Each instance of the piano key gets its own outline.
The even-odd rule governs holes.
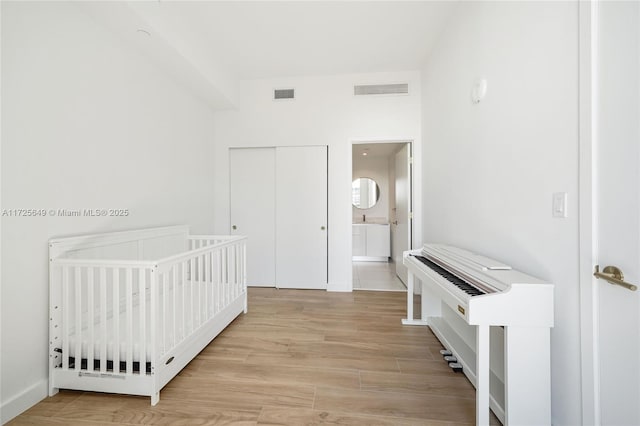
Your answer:
[[[436,272],[444,278],[463,291],[471,296],[483,295],[485,293],[455,275],[423,256],[417,255],[412,255],[421,262]]]

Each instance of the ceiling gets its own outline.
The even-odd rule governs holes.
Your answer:
[[[239,1],[151,1],[129,3],[130,7],[166,38],[180,38],[190,56],[199,55],[207,62],[222,67],[237,79],[271,78],[291,76],[378,72],[420,69],[424,61],[456,3],[451,1],[295,1],[291,2],[269,1],[249,2]]]
[[[359,144],[352,144],[352,155],[354,159],[358,157],[363,156],[363,153],[367,152],[366,158],[386,158],[390,157],[403,147],[406,143],[402,143],[381,143]]]

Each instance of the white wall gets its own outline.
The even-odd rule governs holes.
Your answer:
[[[368,157],[360,156],[353,158],[352,180],[362,177],[367,177],[373,179],[378,185],[380,189],[380,197],[377,203],[371,208],[363,209],[352,207],[353,220],[361,221],[363,213],[368,218],[377,218],[388,221],[389,205],[390,201],[389,196],[390,195],[389,186],[395,183],[389,181],[389,166],[388,159],[384,157]]]
[[[424,240],[449,243],[477,251],[509,263],[515,268],[555,283],[555,326],[552,332],[552,415],[554,424],[580,424],[580,389],[577,190],[578,186],[578,2],[466,2],[459,5],[423,69],[422,84]],[[552,192],[568,192],[569,218],[553,219],[551,213]],[[479,105],[470,102],[471,83],[481,76],[488,80],[487,96]]]
[[[212,232],[214,215],[212,183],[215,178],[212,165],[213,111],[162,75],[159,71],[81,12],[76,6],[63,3],[2,3],[2,209],[115,208],[130,209],[129,217],[2,217],[2,363],[1,367],[2,417],[5,421],[45,396],[47,391],[48,333],[48,278],[47,239],[56,236],[184,223],[191,225],[194,232]]]
[[[398,140],[420,140],[420,87],[419,72],[400,72],[370,74],[241,81],[238,111],[217,112],[215,121],[216,157],[216,232],[229,232],[229,190],[228,147],[269,146],[328,145],[329,161],[328,203],[329,273],[328,289],[335,291],[352,291],[351,240],[352,209],[351,204],[351,153],[353,141]],[[411,94],[398,96],[353,97],[353,84],[409,82]],[[296,101],[272,101],[273,88],[295,87]],[[416,149],[419,153],[420,144],[416,142]],[[421,175],[418,169],[416,179]],[[302,205],[300,213],[305,214]]]

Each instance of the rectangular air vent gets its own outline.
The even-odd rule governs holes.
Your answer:
[[[375,95],[398,94],[408,94],[408,83],[403,83],[399,84],[389,84],[367,85],[354,85],[354,95],[358,96],[363,95]]]
[[[274,100],[294,99],[295,97],[295,90],[291,88],[289,89],[274,89]]]

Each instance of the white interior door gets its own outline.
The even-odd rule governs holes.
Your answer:
[[[276,272],[278,288],[295,288],[326,289],[327,283],[327,146],[306,146],[302,147],[276,147]]]
[[[395,197],[396,219],[392,225],[392,242],[393,246],[392,249],[397,275],[406,285],[407,281],[407,269],[402,262],[402,256],[403,252],[410,249],[411,243],[411,201],[410,197],[411,191],[410,154],[409,144],[407,142],[395,155]]]
[[[231,235],[248,235],[247,246],[247,284],[253,286],[274,287],[276,282],[275,273],[275,171],[275,148],[239,148],[230,150],[230,213]]]
[[[640,281],[640,40],[640,3],[605,1],[597,4],[593,28],[597,37],[593,49],[596,67],[592,69],[594,85],[593,148],[593,204],[595,263],[599,264],[601,270],[608,265],[618,266],[623,272],[625,281],[638,285]],[[594,372],[593,380],[595,411],[587,416],[595,418],[593,423],[607,425],[640,425],[640,292],[594,279],[595,288],[593,308]]]

